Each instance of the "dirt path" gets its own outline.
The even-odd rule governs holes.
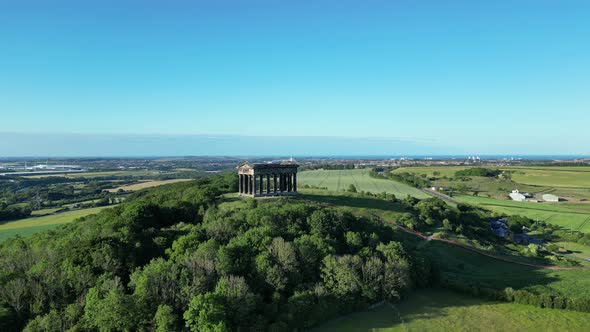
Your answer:
[[[491,258],[509,263],[538,268],[554,270],[588,270],[590,267],[566,267],[528,263],[514,260],[487,252],[465,244],[456,241],[445,239],[435,236],[427,236],[417,231],[411,230],[399,224],[392,220],[386,220],[375,214],[370,214],[358,212],[353,212],[354,215],[362,217],[372,217],[377,219],[377,220],[391,224],[395,226],[406,233],[414,235],[426,241],[438,241],[453,245],[472,252]],[[314,204],[318,204],[324,207],[335,208],[337,207],[326,203],[320,203],[313,201]]]

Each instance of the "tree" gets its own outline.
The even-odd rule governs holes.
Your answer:
[[[322,274],[322,278],[327,289],[328,289],[337,296],[345,299],[350,300],[359,295],[362,287],[362,281],[361,270],[363,263],[359,256],[346,255],[337,257],[332,255],[325,257],[323,263]]]
[[[211,293],[207,293],[205,294],[199,294],[191,300],[187,310],[183,316],[187,327],[190,331],[197,332],[211,331],[222,332],[230,331],[226,324],[225,309],[219,296]]]
[[[84,319],[88,327],[97,329],[100,331],[112,331],[116,330],[120,331],[133,330],[137,327],[135,304],[131,297],[125,294],[120,279],[117,277],[110,279],[107,275],[103,275],[95,287],[90,288],[86,297],[85,312]]]
[[[347,191],[353,193],[357,193],[357,189],[355,185],[354,184],[350,184]]]
[[[178,272],[173,263],[160,258],[153,260],[146,266],[135,271],[130,278],[130,285],[134,290],[133,294],[139,304],[152,313],[160,303],[172,306],[176,305],[179,301],[178,297],[179,293],[178,276]]]
[[[154,318],[154,322],[156,327],[156,332],[166,332],[178,330],[177,323],[177,318],[173,311],[172,307],[165,305],[159,305]]]
[[[187,310],[184,314],[186,325],[191,331],[226,331],[237,330],[250,324],[254,318],[251,314],[255,309],[258,301],[257,297],[251,292],[243,277],[230,276],[221,278],[216,287],[213,293],[200,294],[192,299]]]

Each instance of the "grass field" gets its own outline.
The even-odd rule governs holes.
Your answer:
[[[409,195],[419,198],[426,198],[430,196],[420,190],[405,184],[390,180],[384,179],[377,179],[370,176],[370,169],[357,169],[353,170],[316,170],[300,172],[297,179],[299,188],[306,185],[320,187],[327,187],[329,191],[339,192],[344,191],[349,188],[350,184],[354,184],[358,191],[377,193],[387,192],[401,198],[405,197]]]
[[[590,168],[584,167],[556,168],[557,167],[547,168],[537,168],[516,167],[512,168],[502,168],[504,169],[514,171],[512,177],[513,181],[524,184],[539,186],[571,188],[590,188]]]
[[[24,236],[32,234],[39,231],[49,229],[61,224],[71,222],[78,218],[88,215],[97,213],[101,210],[109,206],[100,207],[70,211],[56,214],[38,217],[34,217],[3,223],[5,224],[0,224],[0,242],[5,240],[18,234]]]
[[[432,167],[404,167],[398,168],[393,171],[395,173],[402,173],[407,172],[405,173],[425,174],[430,177],[434,176],[434,173],[437,172],[438,176],[442,177],[445,176],[450,177],[454,177],[456,172],[460,170],[463,170],[470,167],[460,166],[434,166]]]
[[[539,220],[565,228],[582,232],[590,232],[590,204],[549,204],[541,203],[519,202],[507,200],[500,200],[480,197],[466,196],[455,196],[454,198],[459,201],[479,206],[501,214],[514,215],[521,215],[535,220]]]
[[[582,331],[590,329],[590,314],[561,310],[543,309],[525,305],[510,303],[489,302],[448,291],[435,289],[418,291],[410,294],[408,299],[394,305],[386,304],[369,311],[357,313],[335,320],[315,329],[316,332],[349,331],[549,331]]]
[[[148,188],[155,187],[168,184],[180,182],[189,181],[192,179],[170,179],[172,180],[149,181],[145,181],[129,185],[121,186],[116,188],[110,189],[107,190],[110,192],[116,192],[121,189],[122,189],[126,191],[134,191]]]

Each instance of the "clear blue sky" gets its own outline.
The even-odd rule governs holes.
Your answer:
[[[83,151],[84,145],[119,155],[133,154],[132,148],[111,143],[164,136],[170,143],[153,154],[236,154],[229,142],[205,150],[206,137],[246,136],[242,142],[267,140],[259,154],[335,153],[334,146],[317,147],[330,139],[296,141],[282,136],[344,137],[338,148],[356,155],[371,150],[385,154],[507,153],[522,154],[590,154],[590,2],[565,0],[424,1],[416,0],[374,1],[280,1],[274,0],[142,1],[53,1],[1,0],[0,5],[0,135],[0,155],[27,154],[41,155]],[[69,142],[69,149],[20,145],[18,138],[37,141]],[[374,141],[364,137],[378,138],[389,142],[376,150]],[[281,147],[271,142],[280,138],[289,142]]]

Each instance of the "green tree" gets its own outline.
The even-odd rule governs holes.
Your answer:
[[[110,280],[107,275],[103,275],[95,287],[90,288],[86,297],[84,320],[89,328],[94,328],[100,331],[131,331],[137,328],[137,318],[135,310],[135,304],[129,295],[125,294],[120,280],[117,276]]]
[[[167,332],[174,331],[178,330],[177,323],[177,318],[174,313],[173,308],[167,305],[159,305],[154,317],[154,321],[156,328],[156,332]]]

